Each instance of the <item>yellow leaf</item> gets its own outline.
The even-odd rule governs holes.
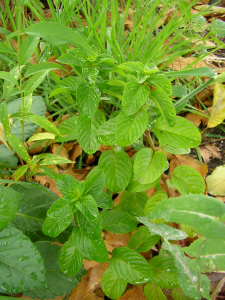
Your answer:
[[[215,83],[214,88],[214,93],[213,104],[211,114],[210,116],[211,118],[208,123],[208,128],[212,128],[215,127],[221,123],[222,123],[225,118],[225,87],[224,85],[219,83]]]
[[[215,196],[225,196],[225,166],[220,166],[216,168],[211,175],[207,176],[206,181],[208,188],[208,193]]]

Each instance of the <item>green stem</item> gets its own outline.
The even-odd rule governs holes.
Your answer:
[[[208,240],[209,239],[204,238],[198,248],[196,256],[196,259],[200,259],[201,252],[203,248]],[[199,269],[197,272],[197,288],[199,293],[200,293],[201,285],[201,273]]]

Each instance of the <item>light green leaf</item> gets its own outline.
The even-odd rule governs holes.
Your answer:
[[[35,65],[33,65],[29,68],[27,70],[25,73],[24,77],[28,77],[37,73],[45,71],[49,71],[57,69],[64,69],[64,67],[58,64],[49,62],[42,62]]]
[[[218,37],[224,37],[225,35],[225,22],[223,20],[217,19],[215,20],[211,23],[211,25],[213,30]]]
[[[218,166],[220,167],[216,167],[216,168],[212,173],[212,174],[206,177],[207,189],[209,194],[216,196],[224,196],[225,194],[225,166]]]
[[[155,235],[151,236],[151,234],[146,226],[139,226],[137,230],[130,238],[127,246],[132,249],[138,252],[145,252],[147,251],[157,244],[160,239],[160,236]]]
[[[55,134],[46,132],[42,133],[40,133],[36,134],[30,138],[29,138],[27,142],[36,141],[49,139],[53,139],[55,138]]]
[[[138,140],[142,135],[146,129],[147,128],[148,120],[148,115],[146,111],[145,110],[141,110],[136,113],[136,114],[128,116],[127,117],[123,111],[119,114],[119,115],[116,122],[116,133],[117,141],[118,145],[122,146],[126,146],[132,144]]]
[[[71,236],[68,241],[64,244],[60,251],[58,256],[58,260],[59,266],[63,273],[67,276],[72,276],[76,275],[82,266],[83,258],[84,258],[82,254],[78,251],[76,246],[73,241]]]
[[[225,213],[225,207],[223,203],[217,199],[208,196],[202,195],[193,195],[191,194],[186,196],[181,196],[178,198],[171,198],[164,200],[155,207],[152,212],[148,213],[148,218],[152,219],[163,218],[167,221],[170,222],[180,223],[192,226],[199,234],[208,238],[225,238],[225,225],[219,220]]]
[[[66,163],[64,164],[72,163],[74,162],[70,160],[61,156],[48,153],[42,153],[44,154],[34,155],[32,161],[33,163],[37,163],[37,161],[40,166],[55,164],[61,164]]]
[[[9,121],[7,109],[6,102],[2,102],[0,106],[0,122],[1,122],[3,126],[5,131],[9,132],[10,131],[9,126]]]
[[[168,77],[172,77],[189,76],[202,76],[204,73],[204,76],[206,76],[210,78],[215,77],[216,75],[215,71],[212,68],[208,67],[203,67],[199,68],[196,68],[186,69],[178,71],[175,71],[167,72],[164,74]]]
[[[39,42],[39,37],[37,36],[28,36],[23,42],[21,46],[18,50],[19,50],[18,57],[18,62],[20,66],[23,65],[24,65],[28,62],[32,55],[35,51]]]
[[[30,290],[36,289],[43,286],[46,287],[46,283],[45,270],[43,259],[40,254],[35,245],[30,241],[28,237],[24,235],[21,231],[13,227],[8,226],[0,231],[0,280],[1,291],[10,295],[12,294],[16,294]]]
[[[122,234],[134,231],[136,229],[137,225],[137,224],[134,219],[130,214],[126,212],[113,210],[109,210],[101,213],[101,216],[103,224],[103,229],[111,232],[116,233]]]
[[[145,192],[137,193],[131,193],[125,190],[122,195],[121,198],[121,206],[122,210],[127,212],[131,215],[135,217],[136,216],[143,216],[145,215],[144,210],[146,203],[147,202],[149,198]]]
[[[94,199],[90,194],[86,195],[80,200],[75,203],[76,206],[87,219],[91,221],[95,221],[99,216],[98,208],[97,207],[96,203]]]
[[[174,289],[173,291],[172,289],[171,295],[174,300],[192,300],[192,298],[188,297],[179,289]]]
[[[139,62],[129,61],[131,62],[126,62],[121,64],[118,66],[117,67],[117,68],[130,72],[142,72],[144,71],[144,67],[145,67],[143,63]]]
[[[104,273],[101,279],[101,286],[104,293],[105,294],[111,299],[118,299],[124,292],[126,288],[127,284],[128,283],[124,280],[118,277],[117,276],[110,268],[107,268],[107,269]]]
[[[54,202],[48,210],[46,214],[48,216],[52,218],[60,218],[60,217],[64,218],[68,216],[72,215],[74,208],[73,210],[73,205],[71,202],[75,201],[74,200],[73,198],[69,198],[63,197]]]
[[[198,235],[197,234],[196,231],[190,226],[182,224],[179,224],[181,230],[182,230],[189,236],[187,237],[194,238]]]
[[[151,281],[153,275],[153,271],[148,263],[140,254],[133,250],[126,247],[122,247],[118,248],[115,248],[112,252],[112,257],[109,262],[110,269],[120,278],[131,284],[142,284]]]
[[[91,195],[96,200],[102,193],[105,186],[105,180],[103,171],[99,169],[98,165],[97,167],[96,167],[90,171],[85,180],[85,186],[84,195],[87,194]]]
[[[201,142],[201,135],[199,131],[196,126],[186,119],[178,116],[175,119],[175,125],[171,128],[167,123],[163,118],[163,117],[158,118],[155,124],[154,132],[158,139],[159,139],[160,145],[167,145],[171,146],[175,148],[194,148],[198,146]]]
[[[58,173],[51,168],[49,167],[39,167],[40,170],[48,177],[52,179],[57,180]]]
[[[85,116],[92,117],[95,113],[98,107],[100,101],[100,97],[101,93],[100,92],[96,86],[89,85],[85,82],[80,82],[77,89],[77,96],[76,98],[79,111],[81,116]]]
[[[101,155],[99,161],[99,168],[103,170],[105,177],[105,186],[114,192],[117,193],[125,189],[129,182],[132,174],[132,168],[130,160],[128,156],[125,152],[121,151],[114,153],[113,153],[109,151],[104,151]]]
[[[16,170],[13,172],[12,177],[15,181],[17,181],[25,174],[28,169],[28,165],[25,165],[21,166]]]
[[[157,87],[157,91],[158,90],[164,91],[170,98],[172,95],[172,87],[171,82],[168,78],[168,77],[162,74],[157,74],[152,77],[150,77],[147,81],[147,82],[149,85]]]
[[[116,125],[117,117],[110,119],[106,122],[101,125],[97,133],[99,142],[103,145],[115,145],[117,144],[116,131]]]
[[[98,207],[108,210],[108,209],[112,209],[113,208],[113,204],[112,197],[108,194],[104,192],[101,192],[103,193],[99,196],[95,198],[95,199],[97,206]]]
[[[101,236],[102,230],[102,221],[99,215],[98,216],[97,218],[91,217],[90,218],[91,213],[86,209],[87,211],[83,212],[79,210],[76,211],[76,217],[80,228],[83,234],[88,238],[93,239],[97,239]],[[97,207],[96,203],[94,201],[93,207],[96,207]],[[95,210],[92,208],[93,212]],[[83,210],[84,211],[84,207]]]
[[[77,138],[77,124],[78,116],[74,116],[67,119],[68,120],[63,121],[63,123],[59,125],[58,129],[60,132],[60,136],[57,136],[55,140],[57,142],[67,142],[72,140],[76,140]]]
[[[42,228],[43,233],[48,236],[52,237],[56,237],[69,226],[73,219],[73,215],[71,213],[71,215],[63,217],[59,216],[55,217],[47,217],[44,222]]]
[[[156,192],[155,193],[147,202],[145,206],[145,215],[148,215],[149,212],[153,210],[155,206],[163,200],[168,198],[167,193],[164,191],[161,190]]]
[[[147,300],[165,300],[167,299],[163,292],[159,286],[153,284],[153,283],[149,283],[145,285],[144,289],[144,293]]]
[[[49,72],[50,71],[42,71],[32,76],[30,79],[26,81],[26,84],[24,88],[24,96],[27,96],[34,92],[38,86],[42,83],[46,76]]]
[[[80,116],[78,117],[77,128],[77,139],[80,145],[84,151],[90,155],[96,152],[99,148],[100,144],[97,139],[97,132],[101,125],[105,122],[105,118],[103,113],[101,110],[97,110],[95,113],[91,118],[87,116]]]
[[[144,148],[137,152],[135,159],[133,167],[134,174],[134,178],[139,182],[143,184],[148,184],[153,182],[161,176],[165,169],[167,164],[167,160],[166,156],[163,152],[159,151],[155,152],[155,154],[154,155],[152,149],[146,148]]]
[[[160,181],[160,177],[153,182],[148,184],[142,184],[136,180],[135,179],[133,175],[127,187],[126,186],[126,190],[128,190],[128,191],[133,193],[136,192],[142,192],[147,190],[153,187]]]
[[[190,153],[190,149],[186,148],[177,148],[165,145],[165,146],[162,147],[162,149],[163,149],[169,153],[174,154],[188,154]]]
[[[175,168],[171,177],[171,182],[182,195],[186,195],[191,193],[194,194],[203,194],[205,190],[205,183],[203,178],[199,172],[188,166],[182,165]]]
[[[72,240],[73,242],[76,246],[79,252],[85,257],[90,260],[93,260],[99,262],[107,262],[108,260],[108,252],[105,245],[104,241],[101,236],[98,237],[93,240],[84,235],[81,230],[77,227],[73,229],[72,236]]]
[[[78,182],[72,175],[66,174],[65,175],[61,174],[63,175],[58,175],[57,180],[56,182],[57,186],[61,192],[64,196],[67,196],[71,198],[75,198],[74,197],[76,190],[77,185],[78,187]]]
[[[0,78],[10,82],[12,84],[14,85],[12,86],[17,85],[17,79],[10,73],[4,71],[0,71]]]
[[[59,131],[54,124],[47,119],[41,116],[33,114],[28,113],[25,115],[25,119],[31,121],[48,131],[56,135],[61,133]]]

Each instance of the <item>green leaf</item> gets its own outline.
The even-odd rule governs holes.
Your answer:
[[[13,185],[13,189],[18,192],[23,194],[23,198],[21,200],[19,205],[18,210],[12,223],[15,227],[21,230],[26,235],[34,242],[42,240],[42,241],[49,240],[49,241],[63,243],[67,241],[69,237],[74,226],[74,224],[72,225],[66,230],[56,238],[51,238],[46,236],[42,231],[42,226],[46,217],[46,213],[49,208],[59,197],[43,186],[36,184],[35,187],[31,186],[26,187],[21,185]]]
[[[0,228],[6,227],[14,218],[15,214],[17,211],[20,200],[22,198],[22,194],[21,194],[17,192],[11,188],[0,185]]]
[[[97,110],[93,116],[91,118],[87,116],[80,116],[78,117],[77,128],[77,139],[80,145],[85,152],[90,155],[96,152],[98,149],[100,145],[97,138],[97,132],[101,125],[105,122],[105,118],[103,113],[101,110]]]
[[[104,192],[102,192],[102,194],[95,198],[95,199],[97,206],[98,207],[108,210],[108,209],[112,209],[113,208],[113,204],[112,197],[108,194]]]
[[[161,148],[163,149],[169,153],[174,154],[188,154],[190,153],[190,149],[186,148],[176,148],[169,146],[166,145]]]
[[[85,180],[85,186],[84,195],[87,194],[91,195],[96,200],[103,192],[103,190],[105,186],[105,180],[103,171],[99,169],[98,165],[97,167],[93,168],[88,174]]]
[[[165,300],[167,299],[163,292],[159,286],[153,284],[153,283],[149,283],[145,285],[144,289],[144,293],[147,300]]]
[[[48,177],[52,179],[57,180],[58,173],[51,168],[49,167],[39,167],[40,170]]]
[[[171,128],[167,123],[163,118],[163,117],[158,118],[155,124],[154,132],[158,139],[159,139],[160,145],[160,146],[167,145],[171,146],[175,148],[194,148],[198,146],[201,142],[201,135],[199,131],[196,126],[186,119],[178,116],[175,119],[175,125]]]
[[[47,289],[42,287],[28,292],[24,293],[25,296],[29,296],[33,299],[54,299],[58,296],[61,296],[67,294],[68,296],[71,292],[77,285],[81,280],[82,277],[86,274],[86,270],[83,268],[74,276],[69,278],[63,274],[59,267],[57,260],[59,253],[62,248],[58,245],[52,244],[49,242],[38,242],[34,245],[36,245],[41,255],[44,259],[44,261],[46,272],[46,276],[48,287]]]
[[[80,82],[77,89],[77,96],[76,98],[79,111],[81,116],[85,116],[92,117],[95,113],[98,107],[100,101],[100,97],[101,93],[100,92],[96,86],[89,85],[85,82]]]
[[[44,222],[42,228],[43,233],[48,236],[52,237],[56,237],[66,229],[71,223],[73,219],[73,215],[71,213],[70,215],[63,217],[59,216],[55,217],[50,217],[52,216],[47,217]]]
[[[30,290],[40,288],[43,286],[46,287],[45,267],[44,266],[43,259],[40,254],[36,247],[21,231],[13,227],[8,227],[0,230],[0,266],[1,270],[0,275],[0,281],[1,291],[9,295],[16,294]]]
[[[143,184],[148,184],[153,182],[161,176],[165,169],[167,164],[167,160],[166,156],[163,152],[159,151],[158,151],[153,154],[153,153],[152,149],[148,148],[144,148],[137,152],[135,159],[133,167],[134,175],[135,180],[136,180]]]
[[[23,65],[25,65],[30,59],[32,55],[35,51],[39,42],[39,37],[37,36],[28,36],[23,42],[21,46],[18,50],[19,50],[18,57],[18,62],[20,66]]]
[[[206,76],[210,78],[215,77],[216,75],[215,71],[212,68],[208,67],[202,67],[200,68],[194,68],[177,71],[173,71],[167,72],[164,74],[168,77],[172,77],[189,76],[202,76],[204,73],[204,76]]]
[[[144,210],[146,203],[147,202],[149,198],[145,192],[137,193],[131,193],[125,190],[122,195],[121,198],[121,206],[122,210],[127,212],[131,215],[135,217],[136,216],[145,216]]]
[[[147,85],[143,85],[139,83],[131,82],[129,82],[125,87],[123,94],[123,99],[122,101],[124,113],[128,116],[135,114],[145,103],[147,100],[149,95],[150,89]]]
[[[155,206],[163,200],[168,198],[167,193],[164,191],[161,190],[156,192],[155,193],[147,202],[145,206],[145,215],[148,215],[149,212],[153,210]]]
[[[117,299],[124,293],[126,289],[127,283],[126,281],[120,278],[109,268],[107,268],[107,269],[104,273],[101,279],[101,286],[104,293],[105,294],[111,299]]]
[[[142,192],[147,190],[153,187],[160,181],[160,177],[153,182],[148,184],[142,184],[139,182],[135,180],[134,176],[133,175],[127,187],[126,186],[126,190],[128,190],[128,191],[133,193],[136,192]]]
[[[152,99],[156,104],[160,112],[169,125],[169,126],[173,126],[175,121],[176,113],[174,105],[172,101],[165,92],[157,90],[154,90],[150,92],[150,99]]]
[[[0,109],[0,122],[1,122],[3,126],[5,131],[9,132],[10,131],[9,126],[9,120],[8,116],[7,107],[5,102],[3,102],[2,104],[1,102]]]
[[[91,54],[95,54],[94,50],[89,46],[88,45],[84,38],[76,31],[71,29],[64,25],[58,23],[50,22],[40,22],[33,24],[25,30],[26,33],[32,35],[38,36],[43,38],[48,42],[53,45],[58,46],[64,44],[68,44],[75,45],[82,48],[84,50]]]
[[[55,134],[50,133],[46,132],[42,133],[40,133],[36,134],[27,140],[27,142],[36,141],[50,139],[55,139]]]
[[[215,198],[203,195],[193,195],[192,194],[185,196],[181,196],[175,199],[171,198],[163,201],[156,206],[153,211],[148,214],[148,218],[155,219],[160,218],[164,218],[166,221],[171,222],[180,223],[188,225],[192,227],[200,234],[208,238],[225,238],[225,225],[219,220],[225,212],[225,208],[224,204]]]
[[[67,196],[71,198],[75,198],[74,197],[76,190],[77,185],[78,187],[78,182],[72,175],[66,174],[65,175],[61,174],[63,175],[58,175],[57,179],[56,184],[59,189],[64,196]]]
[[[210,239],[205,242],[203,247],[201,248],[200,257],[201,258],[192,259],[189,265],[191,268],[197,271],[199,270],[202,273],[210,272],[217,271],[215,272],[221,271],[225,271],[225,243],[224,239]],[[189,247],[185,247],[184,250],[190,257],[197,257],[198,253],[198,250],[201,245],[203,238],[199,238],[193,242]]]
[[[95,221],[99,216],[98,208],[97,207],[96,203],[94,199],[90,194],[86,195],[80,200],[75,203],[76,206],[80,211],[87,219],[91,221]]]
[[[46,165],[56,164],[60,164],[67,163],[65,164],[72,163],[74,162],[70,160],[61,156],[48,153],[41,153],[43,154],[35,155],[33,157],[32,162],[34,163],[38,163],[38,164],[43,166]]]
[[[151,282],[160,287],[168,289],[173,289],[179,287],[177,275],[177,269],[175,265],[173,256],[168,252],[168,254],[161,254],[152,258],[151,258],[149,263],[151,267],[153,270],[154,275],[152,280],[153,281]]]
[[[13,172],[12,177],[15,181],[17,181],[25,174],[28,169],[28,165],[23,165],[21,166],[16,170]]]
[[[59,125],[58,130],[60,131],[60,135],[63,135],[61,136],[56,137],[55,141],[58,142],[67,142],[72,140],[76,140],[77,136],[77,124],[78,116],[74,116],[67,119],[68,120],[63,121],[63,123]]]
[[[24,77],[28,77],[34,74],[45,71],[49,71],[57,69],[64,69],[64,67],[56,63],[46,62],[40,62],[39,64],[33,65],[29,68],[27,70],[25,73]]]
[[[2,165],[4,167],[12,168],[16,168],[17,164],[18,164],[18,160],[17,156],[12,153],[4,144],[0,145],[0,165]]]
[[[58,260],[59,266],[63,273],[67,276],[73,276],[77,274],[81,268],[82,266],[83,258],[84,258],[82,254],[78,251],[76,246],[73,241],[71,236],[68,241],[64,244],[60,251],[58,256]]]
[[[14,85],[12,86],[17,85],[17,80],[13,75],[9,73],[4,71],[0,71],[0,78],[5,80],[13,84]]]
[[[98,237],[93,240],[84,235],[81,230],[77,227],[73,229],[72,236],[72,240],[73,242],[76,246],[78,250],[85,258],[99,262],[107,262],[108,260],[108,252],[105,245],[104,241],[101,236]]]
[[[153,274],[153,272],[147,261],[138,253],[135,251],[126,247],[122,247],[118,248],[115,248],[112,252],[112,256],[109,262],[110,269],[120,278],[131,284],[142,284],[151,281]]]
[[[72,198],[72,199],[66,197],[62,197],[54,202],[48,210],[46,214],[50,217],[53,218],[57,218],[61,217],[64,218],[73,214],[73,203],[72,203],[75,199]]]
[[[77,210],[76,213],[77,220],[80,228],[85,236],[88,238],[93,239],[97,239],[101,236],[102,230],[102,221],[99,215],[98,218],[90,217],[89,219],[89,217],[91,214],[85,211],[85,212],[83,212],[79,210]],[[97,207],[97,206],[94,200],[94,203],[92,209],[93,211],[93,207]],[[87,209],[86,209],[87,211],[89,210]],[[83,210],[84,211],[84,207]]]
[[[49,72],[50,71],[42,71],[34,75],[28,80],[27,79],[26,84],[24,88],[24,95],[27,96],[30,94],[32,94],[41,83],[42,83],[46,76]]]
[[[160,239],[160,236],[154,235],[152,236],[147,227],[145,226],[139,226],[137,230],[130,238],[127,246],[132,249],[138,252],[145,252],[147,251],[157,244]]]
[[[59,130],[56,128],[54,124],[47,119],[41,116],[29,113],[28,112],[25,116],[25,119],[33,122],[39,126],[50,132],[55,135],[60,134]]]
[[[142,135],[146,129],[147,128],[148,120],[148,115],[146,111],[145,110],[141,110],[136,113],[136,114],[128,116],[127,117],[123,111],[119,114],[119,115],[116,122],[116,133],[117,141],[118,145],[122,146],[126,146],[132,144],[138,140]]]
[[[188,297],[179,289],[174,289],[173,291],[172,289],[171,295],[174,300],[192,300],[192,298]]]
[[[104,151],[101,155],[99,161],[99,168],[103,170],[105,177],[105,186],[114,192],[117,193],[125,189],[129,182],[132,174],[132,168],[130,160],[128,156],[125,152],[121,151],[119,151],[115,153],[113,153],[109,151]]]
[[[211,23],[211,25],[213,30],[218,37],[224,37],[225,35],[225,22],[223,20],[217,19],[215,20]]]
[[[147,81],[147,82],[149,85],[157,87],[157,90],[164,91],[170,98],[172,95],[172,88],[171,81],[165,75],[161,74],[157,74],[152,77],[150,77]]]
[[[121,234],[131,232],[135,230],[137,226],[137,225],[134,219],[129,213],[121,211],[111,210],[110,211],[106,211],[101,213],[102,220],[103,224],[103,229],[114,233],[118,233]]]
[[[183,165],[175,168],[171,177],[171,182],[182,195],[186,195],[191,193],[194,194],[203,194],[205,190],[205,183],[203,178],[199,172],[192,168],[188,166]]]
[[[110,119],[106,122],[101,125],[97,133],[99,142],[103,145],[115,145],[117,144],[116,131],[116,127],[117,117]]]

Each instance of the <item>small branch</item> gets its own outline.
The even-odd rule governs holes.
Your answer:
[[[152,150],[153,150],[153,153],[157,152],[156,151],[154,144],[149,131],[147,130],[146,129],[146,133],[148,140],[148,141]]]
[[[218,295],[220,292],[225,282],[225,276],[219,283],[213,292],[211,296],[211,300],[221,299],[225,299],[225,296],[218,296]]]
[[[208,144],[214,143],[225,140],[225,138],[222,138],[212,141],[205,142],[200,144],[199,146],[205,145]]]

